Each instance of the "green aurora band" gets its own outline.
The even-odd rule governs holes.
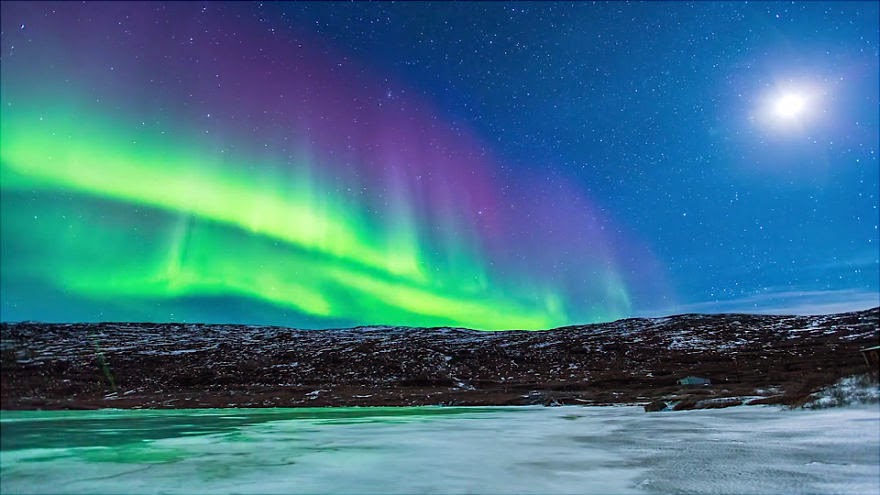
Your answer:
[[[539,307],[512,292],[490,291],[478,259],[469,260],[470,272],[480,275],[464,278],[442,273],[429,274],[418,260],[420,249],[401,235],[381,243],[368,223],[349,204],[325,204],[328,197],[303,192],[315,186],[307,180],[293,181],[289,190],[269,191],[250,176],[202,160],[194,150],[183,150],[166,138],[141,134],[135,142],[117,130],[118,126],[76,119],[80,112],[62,112],[58,115],[6,111],[2,123],[2,181],[4,197],[15,191],[71,192],[130,205],[152,208],[180,216],[165,244],[79,216],[72,209],[63,217],[51,214],[57,209],[33,204],[27,206],[28,216],[4,215],[3,240],[38,230],[41,248],[30,246],[27,251],[43,253],[28,266],[44,268],[39,277],[53,281],[65,290],[99,300],[115,298],[170,298],[199,294],[234,295],[257,299],[313,316],[347,318],[386,324],[454,325],[485,329],[541,329],[566,324],[568,316],[558,295],[545,291]],[[5,212],[24,209],[13,199],[3,204]]]
[[[165,15],[153,10],[132,16],[146,27],[121,42],[133,45],[109,47],[101,36],[78,36],[79,23],[117,15],[100,7],[83,7],[93,12],[71,24],[60,13],[41,29],[57,34],[32,57],[5,57],[2,66],[2,117],[0,121],[0,267],[4,321],[14,316],[66,322],[71,314],[91,319],[133,319],[228,322],[224,307],[211,308],[208,318],[189,305],[192,300],[230,301],[261,308],[239,323],[324,326],[356,325],[459,326],[485,330],[550,328],[567,324],[604,321],[628,315],[632,304],[605,239],[597,238],[573,252],[549,253],[539,237],[501,231],[519,226],[502,223],[495,231],[479,230],[472,201],[499,185],[472,176],[466,184],[440,155],[424,154],[425,164],[396,152],[411,118],[431,139],[453,149],[451,156],[468,156],[472,152],[450,135],[434,131],[433,116],[418,112],[369,114],[377,134],[362,133],[354,150],[381,149],[353,166],[331,151],[342,142],[315,143],[308,129],[317,110],[351,121],[352,110],[335,102],[353,98],[341,88],[323,89],[295,70],[278,74],[278,80],[257,81],[245,91],[213,88],[203,96],[229,115],[207,135],[202,110],[155,110],[154,106],[177,108],[180,95],[194,89],[152,90],[142,74],[176,71],[159,57],[148,63],[130,57],[131,50],[158,39],[150,15]],[[267,115],[260,86],[280,83],[312,95],[308,108],[286,107],[277,120],[243,125],[241,115]],[[582,291],[574,293],[545,269],[551,254],[565,257],[570,278]],[[413,185],[415,174],[432,173],[430,195]],[[385,195],[366,197],[350,192],[368,188]],[[212,78],[224,66],[198,68]],[[575,207],[552,212],[565,218]],[[320,62],[308,62],[316,73],[321,75]],[[116,4],[125,13],[138,6]],[[235,64],[238,73],[257,73]],[[390,162],[374,164],[377,155]],[[202,48],[216,55],[218,47]]]

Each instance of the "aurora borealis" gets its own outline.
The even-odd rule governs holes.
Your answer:
[[[567,90],[569,84],[600,86],[601,74],[569,74],[557,84],[532,84],[527,100],[516,87],[469,86],[491,43],[474,44],[472,59],[460,54],[461,39],[430,32],[451,22],[467,37],[481,36],[510,14],[509,5],[165,3],[4,3],[2,15],[2,108],[0,188],[2,320],[239,322],[316,328],[375,324],[536,329],[694,307],[713,299],[746,299],[765,292],[811,294],[852,291],[876,295],[877,190],[876,116],[861,116],[859,133],[827,124],[809,139],[840,140],[852,152],[843,159],[829,151],[826,165],[809,162],[793,173],[784,149],[799,145],[711,124],[728,165],[732,155],[749,162],[718,180],[741,184],[725,188],[705,183],[705,138],[691,137],[693,144],[673,140],[682,116],[670,117],[670,144],[655,143],[652,157],[640,161],[637,143],[614,156],[610,148],[652,139],[643,115],[623,112],[614,118],[635,122],[625,140],[593,105],[610,104],[630,81],[624,77],[565,100],[540,96]],[[741,225],[769,210],[774,218],[790,218],[792,208],[818,208],[789,201],[793,192],[820,198],[819,210],[838,217],[836,235],[827,235],[827,218],[805,216],[797,237],[825,236],[788,265],[773,260],[784,237],[763,240]],[[596,19],[596,26],[562,39],[548,58],[569,58],[561,46],[593,31],[610,35],[618,27],[604,19],[617,7],[556,4],[532,23],[509,19],[497,32],[533,24],[527,36],[555,37],[546,19]],[[780,192],[763,191],[768,179],[747,168],[764,160],[780,161],[776,175],[809,174],[807,180],[778,179]],[[490,65],[494,81],[517,79],[517,64],[539,71],[555,71],[551,61],[535,62],[525,55],[504,69]],[[710,258],[745,271],[719,276],[695,250],[713,251],[701,243],[714,236],[729,243]],[[754,201],[742,218],[723,218],[718,214],[738,192]],[[841,261],[822,273],[792,274],[790,264],[803,267],[830,259]],[[765,268],[742,265],[743,251],[765,251]],[[663,172],[655,159],[665,152],[680,161]],[[706,212],[698,224],[680,225],[688,210]],[[767,155],[743,139],[777,142]],[[602,54],[585,64],[613,73]],[[870,195],[844,207],[838,202],[855,194]],[[851,71],[845,77],[871,78],[870,71]],[[472,8],[477,21],[458,14]],[[436,43],[441,49],[424,53],[423,47]],[[681,155],[690,149],[703,163]],[[816,186],[822,175],[841,173]],[[856,264],[859,275],[842,275]],[[560,141],[548,149],[548,135]]]

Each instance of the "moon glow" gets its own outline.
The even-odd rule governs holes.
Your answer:
[[[792,92],[783,94],[774,102],[773,111],[776,116],[782,119],[795,119],[803,114],[807,103],[806,98],[801,94]]]
[[[791,136],[801,133],[816,123],[815,121],[825,113],[822,108],[824,92],[820,86],[807,82],[793,83],[789,82],[780,84],[766,89],[756,100],[751,115],[752,121],[758,124],[766,130],[783,135]]]

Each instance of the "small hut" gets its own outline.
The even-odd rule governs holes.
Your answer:
[[[680,385],[711,385],[711,381],[706,378],[697,377],[693,376],[688,376],[676,381]]]

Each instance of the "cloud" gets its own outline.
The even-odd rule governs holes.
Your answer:
[[[698,302],[674,306],[661,311],[642,312],[644,316],[656,316],[686,313],[742,313],[796,315],[830,314],[862,310],[880,306],[880,292],[860,289],[841,289],[843,290],[795,291],[789,290],[773,292],[766,292],[735,299]]]

